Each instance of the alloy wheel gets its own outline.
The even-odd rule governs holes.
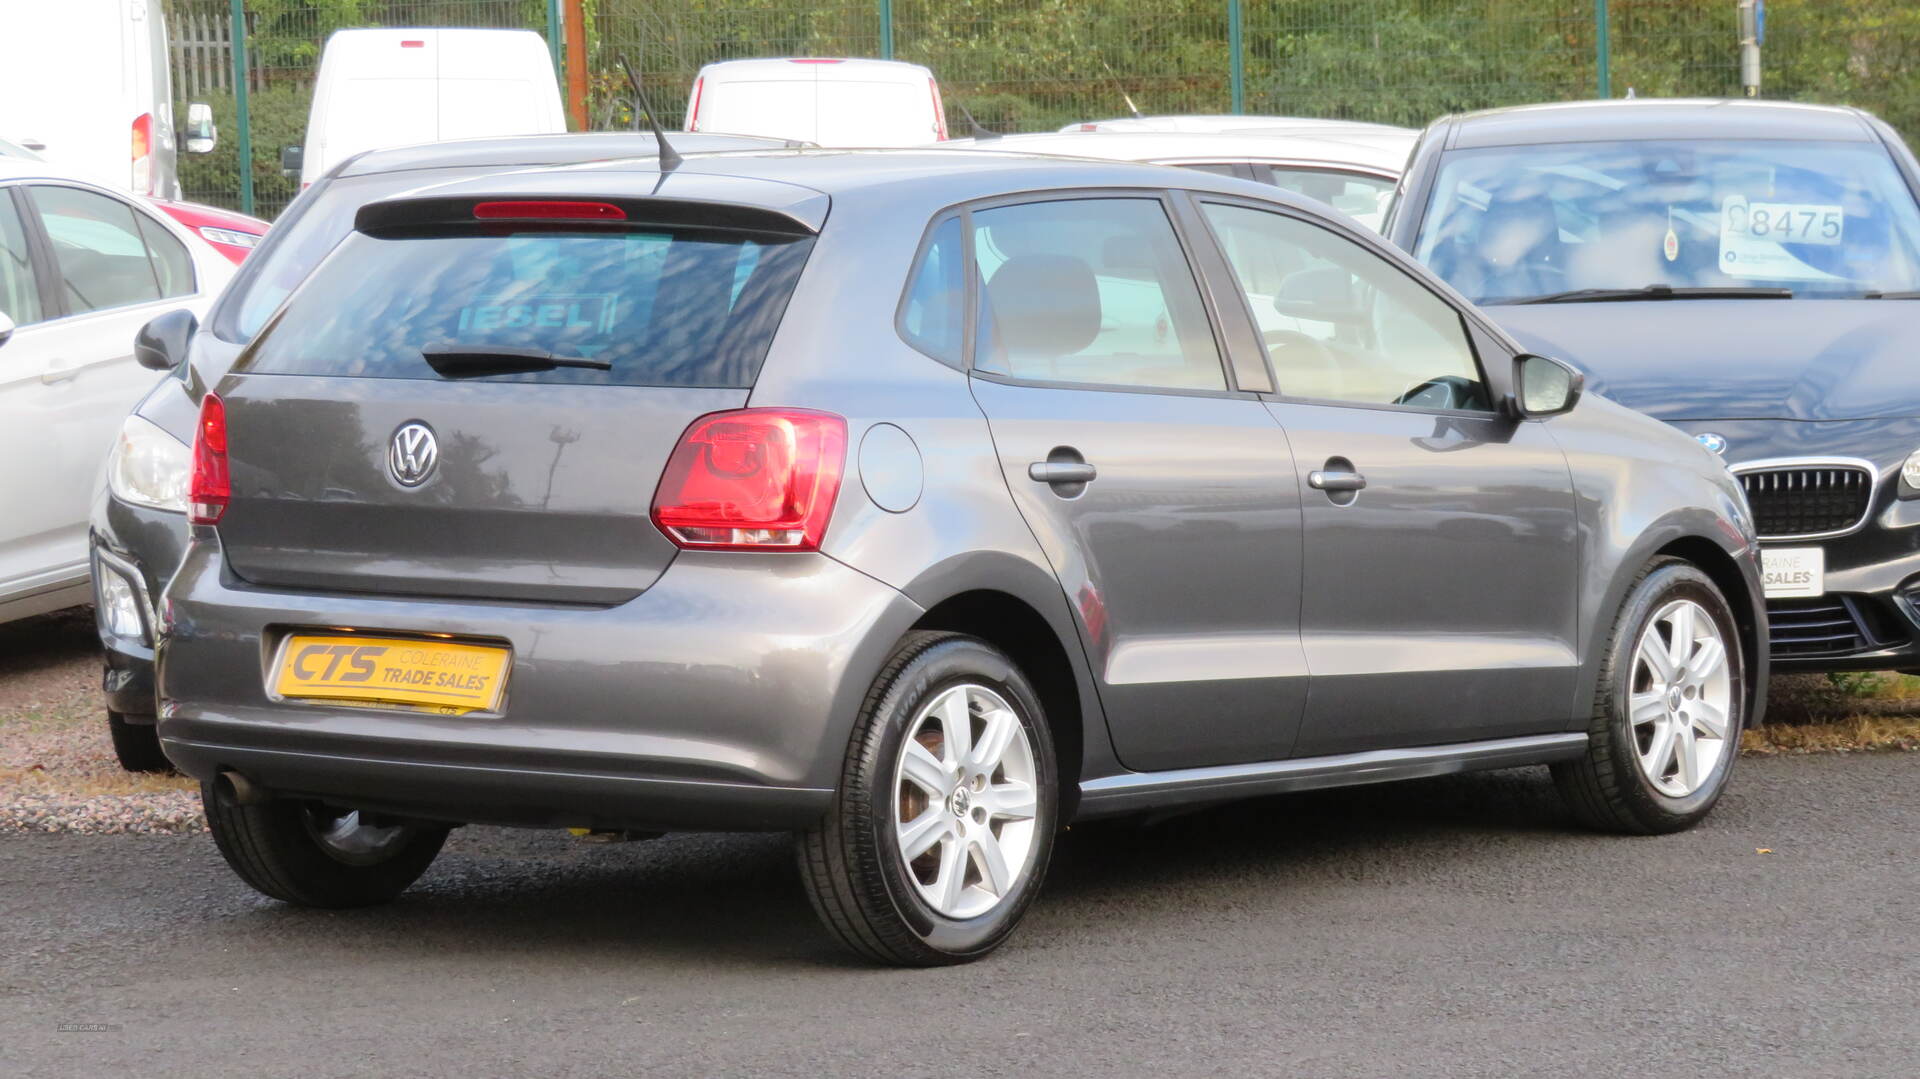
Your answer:
[[[907,729],[896,765],[893,803],[895,840],[920,897],[937,913],[958,921],[987,913],[1021,884],[1035,839],[1037,796],[1035,756],[1023,723],[1002,695],[984,686],[968,682],[942,691],[921,710]]]
[[[1663,795],[1680,799],[1695,793],[1705,785],[1739,733],[1729,729],[1733,689],[1726,647],[1718,622],[1698,603],[1683,598],[1663,605],[1643,628],[1633,654],[1629,705],[1636,759],[1643,776]]]
[[[338,810],[316,804],[303,806],[302,817],[309,833],[322,850],[336,860],[347,864],[370,865],[384,861],[406,839],[407,829],[403,825],[379,826],[368,822],[358,810]]]

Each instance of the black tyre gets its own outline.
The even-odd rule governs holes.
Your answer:
[[[324,908],[348,908],[390,902],[420,877],[436,857],[449,830],[442,827],[372,821],[353,811],[344,811],[306,800],[278,799],[242,806],[211,783],[202,783],[202,796],[209,827],[224,859],[240,877],[260,893],[293,905]]]
[[[107,716],[110,736],[116,757],[124,771],[139,773],[171,773],[174,768],[161,749],[153,717],[141,717],[144,722],[134,722],[121,713],[109,709]]]
[[[1585,755],[1553,766],[1555,781],[1579,820],[1593,828],[1637,834],[1669,833],[1692,827],[1708,814],[1722,792],[1738,754],[1747,698],[1741,641],[1728,603],[1717,586],[1693,565],[1677,559],[1661,559],[1647,568],[1628,592],[1605,646]]]
[[[818,825],[798,837],[799,862],[809,895],[824,924],[846,947],[877,962],[927,967],[973,960],[995,949],[1011,933],[1039,891],[1050,857],[1057,821],[1057,783],[1052,744],[1040,703],[1027,680],[1007,656],[979,639],[948,633],[916,632],[906,637],[875,680],[852,732],[834,807]]]

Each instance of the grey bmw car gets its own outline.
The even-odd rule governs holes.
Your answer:
[[[1685,430],[1721,455],[1746,489],[1761,539],[1774,665],[1780,670],[1920,670],[1920,386],[1912,361],[1920,346],[1920,181],[1920,163],[1889,125],[1859,110],[1781,102],[1644,99],[1519,107],[1444,118],[1427,129],[1413,156],[1388,230],[1526,346],[1572,361],[1607,395]]]
[[[1752,524],[1740,488],[1713,455],[1676,430],[1588,394],[1571,368],[1520,349],[1436,278],[1347,218],[1265,186],[1187,171],[990,153],[764,151],[529,170],[424,188],[362,207],[350,235],[282,305],[202,403],[193,450],[190,544],[158,612],[159,735],[167,756],[202,782],[212,834],[233,870],[265,895],[330,908],[386,901],[411,885],[462,822],[639,831],[792,830],[807,891],[832,935],[872,960],[917,966],[971,960],[1001,944],[1034,899],[1064,823],[1306,788],[1548,763],[1580,819],[1611,831],[1667,833],[1699,822],[1724,790],[1741,728],[1763,713],[1765,620]]]

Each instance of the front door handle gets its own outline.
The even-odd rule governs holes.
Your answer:
[[[84,364],[66,362],[56,359],[49,362],[40,377],[43,384],[52,384],[72,379],[77,376]]]
[[[1355,471],[1326,471],[1316,470],[1308,474],[1308,485],[1314,489],[1333,492],[1362,490],[1368,485],[1365,476]]]
[[[1085,484],[1097,479],[1097,469],[1091,463],[1068,461],[1030,462],[1028,473],[1030,479],[1038,482],[1057,485],[1062,484]]]

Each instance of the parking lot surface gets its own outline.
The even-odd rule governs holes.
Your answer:
[[[1636,1075],[1909,1076],[1920,1074],[1920,857],[1920,754],[1744,759],[1719,810],[1697,831],[1653,840],[1593,836],[1571,828],[1542,769],[1272,799],[1143,826],[1080,826],[1061,842],[1047,892],[1008,949],[974,966],[926,971],[873,970],[840,954],[813,920],[782,836],[681,836],[635,844],[593,845],[558,834],[463,829],[419,886],[390,908],[338,913],[294,910],[254,896],[226,871],[207,836],[0,836],[0,1075],[43,1075],[1123,1075]]]

